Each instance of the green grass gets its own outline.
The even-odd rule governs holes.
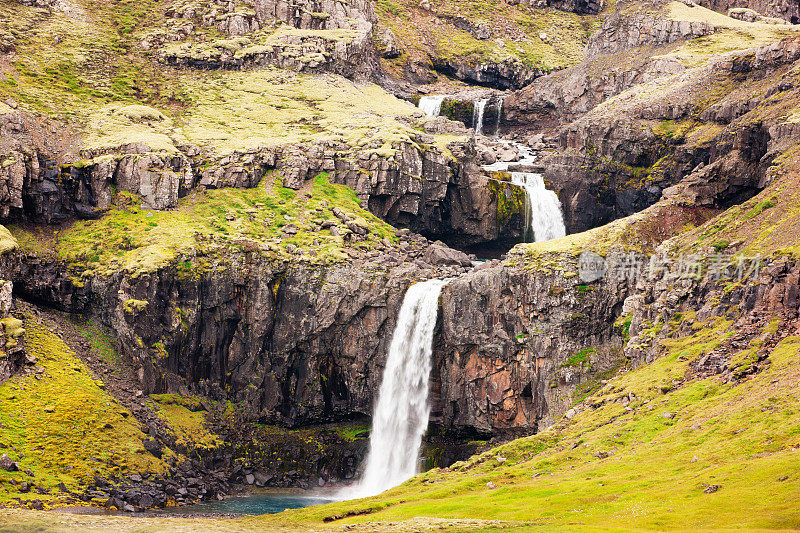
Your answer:
[[[565,362],[560,365],[563,367],[583,367],[585,364],[591,367],[591,363],[590,356],[597,352],[594,348],[589,347],[581,350],[569,357]]]
[[[36,357],[43,372],[36,376],[15,377],[0,386],[0,449],[20,464],[21,472],[0,471],[0,504],[14,503],[11,498],[25,500],[40,499],[48,505],[61,503],[65,495],[57,487],[62,482],[68,490],[78,491],[94,481],[94,476],[108,477],[128,475],[133,472],[164,472],[164,460],[175,456],[169,449],[162,459],[157,459],[144,450],[142,440],[147,438],[131,413],[108,394],[102,381],[93,377],[89,369],[59,337],[32,315],[25,315],[25,342],[28,353]],[[11,479],[32,483],[46,492],[20,492],[19,486],[11,483]]]
[[[91,221],[75,221],[56,233],[44,228],[12,226],[12,230],[21,240],[24,251],[44,254],[53,253],[71,264],[78,274],[73,283],[81,283],[82,277],[107,274],[121,270],[135,276],[174,264],[184,278],[201,275],[209,269],[214,258],[223,258],[233,252],[252,251],[270,257],[290,257],[289,245],[297,247],[305,260],[318,263],[345,261],[344,248],[369,249],[383,240],[396,241],[393,228],[363,208],[350,187],[330,183],[325,174],[315,177],[303,195],[282,186],[279,180],[265,178],[259,186],[251,189],[224,189],[194,192],[181,200],[175,211],[154,211],[138,208],[136,198],[127,194],[117,198],[116,205],[100,219]],[[316,225],[326,220],[337,220],[331,211],[337,207],[349,214],[357,224],[369,229],[366,241],[346,245],[343,238],[350,230],[340,226],[341,236],[333,236],[329,230],[316,231]],[[297,234],[281,238],[282,228],[291,222],[298,227]],[[130,302],[130,312],[146,304]]]
[[[579,527],[641,529],[800,528],[800,512],[794,502],[800,488],[800,477],[794,467],[800,456],[800,411],[793,391],[800,381],[800,337],[787,337],[770,353],[771,367],[736,387],[713,379],[693,380],[664,394],[657,386],[665,375],[684,375],[685,363],[710,350],[729,323],[714,320],[685,337],[675,337],[661,342],[667,354],[652,364],[614,378],[588,401],[595,406],[547,431],[493,449],[447,469],[433,469],[378,497],[289,512],[256,520],[265,527],[279,523],[299,527],[358,510],[367,510],[366,514],[334,521],[338,525],[405,520],[415,517],[474,518],[526,522],[525,530],[554,530]],[[628,411],[616,400],[633,392],[637,395]],[[719,485],[717,492],[706,493],[707,486]]]

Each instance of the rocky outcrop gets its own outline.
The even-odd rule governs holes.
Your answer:
[[[277,33],[262,43],[244,37],[200,44],[187,43],[167,46],[161,54],[161,60],[170,65],[206,69],[226,68],[235,69],[272,66],[307,73],[330,72],[350,78],[367,78],[371,73],[374,48],[371,33],[351,30],[347,35],[320,34],[297,32]]]
[[[788,335],[795,334],[800,316],[800,301],[798,291],[800,269],[794,259],[784,258],[769,261],[751,257],[742,263],[744,270],[737,272],[738,264],[733,260],[724,270],[710,266],[709,260],[703,265],[700,275],[675,282],[658,276],[650,276],[641,284],[638,292],[627,299],[623,311],[630,324],[630,338],[625,350],[625,355],[634,367],[651,362],[663,354],[661,340],[707,327],[721,318],[730,321],[730,333],[721,340],[720,345],[693,362],[687,377],[716,375],[726,382],[738,382],[759,371],[768,363],[769,350]],[[754,347],[752,356],[739,361],[732,361],[732,356],[748,346]],[[664,389],[682,386],[680,381],[663,384]],[[682,320],[682,316],[690,316],[688,323]]]
[[[434,55],[429,55],[430,60],[435,70],[442,73],[468,83],[490,87],[502,90],[522,88],[539,76],[543,76],[544,72],[530,67],[517,60],[511,60],[499,62],[487,61],[476,62],[466,57],[459,57],[445,58]]]
[[[550,424],[568,410],[578,387],[619,365],[623,334],[613,327],[614,319],[620,315],[623,301],[631,288],[626,280],[609,277],[591,285],[577,277],[577,263],[567,255],[532,261],[521,252],[506,262],[476,270],[449,283],[442,292],[442,331],[434,348],[433,419],[448,426],[477,429],[489,432],[531,433]],[[552,260],[554,268],[536,268],[548,262]],[[612,264],[625,254],[607,258]]]
[[[173,266],[138,275],[94,276],[79,284],[72,283],[77,274],[57,262],[24,258],[10,267],[20,295],[27,299],[74,312],[90,313],[118,334],[120,352],[131,362],[136,377],[146,392],[171,391],[186,387],[212,398],[243,402],[252,418],[284,425],[352,418],[354,414],[370,415],[388,344],[407,285],[424,278],[461,273],[467,261],[464,255],[442,254],[439,245],[430,248],[423,237],[405,231],[400,249],[391,247],[363,256],[354,255],[350,262],[318,265],[274,261],[257,252],[233,254],[213,261],[203,257],[181,257]]]
[[[783,120],[783,104],[768,98],[795,83],[789,66],[798,60],[798,42],[793,38],[716,58],[704,66],[688,70],[679,64],[661,59],[651,60],[643,51],[639,57],[643,63],[635,75],[610,76],[613,85],[596,84],[591,88],[577,84],[573,93],[565,89],[570,84],[542,79],[533,84],[527,96],[520,94],[508,98],[504,117],[525,121],[521,108],[534,109],[532,128],[547,126],[538,116],[557,126],[561,120],[570,121],[555,129],[549,140],[549,152],[537,162],[550,187],[558,192],[563,206],[568,233],[582,231],[637,212],[657,201],[665,190],[693,199],[697,204],[721,209],[739,202],[766,186],[766,171],[785,143],[796,137],[796,128]],[[591,62],[562,75],[561,81],[600,79],[590,74],[596,65]],[[739,88],[733,91],[720,91],[714,99],[703,99],[696,95],[708,94],[709,87],[723,87],[735,78]],[[756,95],[746,88],[752,83],[771,87]],[[631,82],[635,85],[615,95],[613,102],[600,103]],[[679,190],[670,188],[682,180]],[[535,93],[537,100],[524,100]]]
[[[24,344],[24,337],[25,331],[23,321],[12,314],[13,304],[13,285],[11,281],[0,280],[0,385],[23,367],[28,362],[36,362],[28,360]]]
[[[234,69],[271,66],[305,72],[331,72],[347,77],[370,78],[376,68],[376,50],[373,38],[373,26],[376,20],[371,3],[362,1],[350,3],[309,0],[297,3],[281,0],[259,0],[244,8],[233,2],[213,2],[176,5],[167,10],[168,22],[162,30],[148,33],[140,44],[143,49],[156,51],[161,61],[175,66],[209,69],[223,68]],[[205,34],[197,31],[199,27],[214,27],[232,38],[207,42]]]
[[[617,4],[615,13],[604,20],[602,28],[591,38],[587,47],[587,55],[588,59],[601,54],[614,54],[645,46],[660,46],[683,40],[687,40],[708,35],[715,32],[716,28],[710,23],[703,21],[675,20],[662,11],[648,12],[647,10],[630,12],[627,3],[623,2]]]
[[[745,8],[765,17],[777,18],[793,24],[800,22],[800,5],[790,0],[698,0],[697,4],[722,13],[726,13],[731,10]]]
[[[130,143],[114,149],[83,151],[84,160],[59,166],[55,160],[30,144],[12,139],[11,147],[0,156],[0,220],[26,219],[37,222],[56,223],[72,218],[96,218],[111,206],[114,192],[126,191],[138,195],[144,208],[162,210],[176,207],[179,199],[195,188],[256,187],[269,170],[280,170],[285,186],[300,190],[310,178],[326,172],[333,181],[351,186],[369,210],[392,224],[461,246],[492,242],[502,237],[511,240],[519,236],[522,227],[514,217],[520,213],[501,209],[503,201],[475,163],[475,150],[471,143],[451,144],[449,155],[432,145],[434,137],[419,133],[419,143],[400,143],[390,150],[382,150],[381,141],[356,149],[343,142],[321,141],[305,146],[290,145],[256,148],[219,158],[191,146],[168,152],[153,150],[145,143]]]
[[[604,20],[603,25],[589,40],[584,61],[573,67],[538,78],[526,87],[512,94],[503,101],[503,128],[515,129],[521,126],[539,131],[563,125],[588,112],[600,103],[637,85],[645,84],[658,78],[671,76],[686,71],[686,66],[676,59],[652,52],[654,48],[715,33],[716,28],[708,22],[671,19],[664,5],[644,7],[624,2],[617,4],[615,12]]]
[[[255,0],[253,6],[259,20],[263,22],[278,20],[285,22],[294,27],[302,29],[333,29],[350,28],[352,20],[363,21],[371,24],[376,20],[371,2],[364,0],[356,0],[352,2],[340,2],[333,0],[302,0],[298,2],[286,0]]]
[[[535,8],[541,8],[550,7],[561,10],[581,14],[598,14],[606,4],[603,0],[527,0],[526,3]]]

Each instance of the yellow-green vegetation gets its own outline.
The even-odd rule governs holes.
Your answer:
[[[175,394],[150,395],[158,406],[158,414],[171,428],[178,444],[194,450],[215,448],[221,444],[221,440],[206,424],[208,414],[202,406],[199,399],[194,397],[186,397]]]
[[[219,155],[227,155],[234,151],[253,151],[261,148],[325,140],[345,143],[349,147],[375,151],[386,157],[392,156],[398,144],[406,142],[421,148],[418,132],[407,122],[396,120],[400,116],[408,116],[418,112],[413,105],[395,97],[374,84],[357,84],[333,75],[310,76],[277,69],[266,68],[253,71],[227,72],[198,72],[182,75],[180,83],[195,96],[193,105],[183,109],[178,121],[171,119],[160,110],[148,106],[115,104],[104,106],[91,115],[82,148],[103,152],[128,144],[141,143],[156,152],[175,153],[178,146],[194,144]],[[445,149],[448,139],[436,144]]]
[[[347,245],[355,249],[371,249],[384,239],[396,242],[393,228],[363,208],[350,187],[330,183],[326,175],[319,175],[300,193],[282,186],[279,179],[268,176],[256,188],[197,191],[180,200],[178,208],[171,212],[140,209],[135,202],[118,200],[116,205],[100,219],[92,221],[75,221],[56,233],[47,228],[11,227],[22,241],[23,249],[36,253],[43,242],[47,244],[42,252],[54,253],[83,271],[83,277],[122,270],[136,276],[170,265],[176,265],[182,275],[193,276],[208,271],[215,260],[243,251],[259,253],[269,257],[287,258],[291,256],[289,245],[297,247],[303,258],[311,262],[329,263],[346,260],[344,236],[352,231],[341,225],[338,237],[327,230],[316,231],[317,225],[327,220],[337,220],[331,211],[338,207],[354,219],[355,223],[370,230],[365,240]],[[130,300],[124,303],[126,312],[141,311],[146,305],[145,301]],[[284,234],[283,228],[291,223],[297,227],[297,234]]]
[[[627,530],[800,528],[800,511],[795,504],[800,485],[796,465],[800,457],[800,411],[794,391],[800,382],[800,337],[787,337],[769,353],[770,367],[737,386],[713,378],[691,379],[665,393],[659,388],[665,376],[682,376],[687,364],[713,348],[713,340],[729,327],[726,321],[714,320],[704,324],[693,324],[689,334],[660,342],[665,355],[651,364],[612,379],[586,402],[595,405],[539,434],[511,442],[444,469],[433,469],[382,495],[368,499],[314,507],[258,519],[266,528],[274,524],[309,528],[332,516],[339,527],[407,520],[413,517],[476,518],[525,522],[520,531],[561,531],[590,526],[599,530],[618,528]]]
[[[178,152],[173,140],[179,137],[179,132],[174,130],[172,121],[158,110],[148,106],[112,104],[104,107],[90,117],[87,129],[87,135],[83,143],[84,149],[102,152],[115,149],[128,144],[143,144],[151,151],[172,154]]]
[[[671,204],[658,203],[642,211],[587,231],[544,242],[518,244],[512,250],[506,263],[532,270],[537,270],[544,273],[559,272],[567,278],[573,278],[578,267],[577,262],[579,255],[587,249],[604,257],[611,253],[623,253],[648,254],[653,252],[658,244],[696,224],[705,221],[718,212],[712,209],[702,208],[685,208]]]
[[[576,64],[583,58],[583,50],[591,33],[600,26],[600,16],[583,16],[551,8],[532,8],[523,3],[516,4],[494,1],[470,0],[436,0],[431,2],[431,12],[420,9],[417,2],[398,0],[381,0],[374,5],[380,24],[390,29],[404,46],[404,52],[400,57],[384,61],[384,66],[391,70],[399,71],[401,65],[410,60],[426,64],[429,52],[444,60],[475,65],[487,62],[506,62],[547,72]],[[454,17],[476,26],[490,29],[490,39],[478,39],[459,22],[460,28],[453,21]]]
[[[6,338],[5,348],[9,349],[18,347],[19,338],[23,336],[25,332],[22,320],[16,318],[11,315],[0,320],[0,326],[2,326],[2,331]],[[1,358],[3,354],[0,354]]]
[[[147,56],[137,44],[165,19],[163,10],[152,0],[136,3],[131,0],[109,3],[96,0],[74,0],[69,13],[56,8],[52,13],[8,2],[0,4],[0,20],[8,19],[8,33],[14,35],[17,53],[0,76],[0,99],[13,98],[25,110],[68,121],[75,130],[86,129],[85,139],[76,138],[76,148],[104,152],[135,142],[156,152],[175,153],[178,147],[194,143],[220,155],[241,150],[326,139],[391,157],[399,142],[419,143],[419,133],[409,122],[396,119],[418,113],[414,106],[369,83],[355,83],[335,75],[309,76],[290,71],[267,68],[243,71],[203,71],[172,69]],[[352,39],[352,30],[308,31],[281,25],[274,29],[266,29],[254,36],[214,40],[216,29],[198,28],[213,48],[255,53],[254,48],[270,45],[256,43],[262,33],[270,40],[312,35],[331,42]],[[444,150],[447,139],[437,139],[436,144]]]
[[[350,29],[316,30],[305,30],[282,24],[275,27],[268,27],[247,36],[233,37],[225,37],[209,42],[207,40],[169,44],[163,49],[167,57],[200,61],[219,61],[225,52],[232,53],[235,59],[246,59],[263,54],[279,53],[283,58],[291,57],[302,63],[322,63],[328,60],[330,53],[324,46],[325,43],[345,42],[349,43],[359,37],[359,31]],[[304,39],[303,44],[288,44],[294,36]],[[315,43],[318,47],[314,48]]]
[[[690,6],[674,0],[667,5],[667,15],[673,20],[693,22],[706,22],[717,28],[716,32],[704,37],[690,40],[662,57],[676,58],[687,67],[694,67],[705,63],[710,57],[738,50],[746,50],[764,44],[778,41],[787,36],[796,35],[800,32],[800,25],[773,24],[762,22],[747,22],[729,17],[718,12],[699,6]]]
[[[67,318],[75,328],[77,332],[83,336],[90,344],[92,349],[113,371],[119,377],[124,377],[126,370],[122,359],[117,350],[117,342],[112,333],[95,319],[88,317],[77,315],[68,315]]]
[[[147,306],[149,302],[141,300],[131,299],[127,299],[123,304],[123,309],[126,313],[130,314],[134,314],[143,311]]]
[[[181,87],[173,83],[172,73],[136,54],[129,53],[134,46],[132,32],[135,27],[153,22],[160,14],[155,0],[108,2],[97,0],[76,0],[64,4],[51,12],[13,2],[3,2],[0,7],[0,40],[4,35],[13,38],[17,53],[12,59],[11,68],[0,74],[0,97],[13,97],[19,103],[36,111],[80,122],[87,109],[113,101],[144,101],[170,105],[186,101],[186,95],[181,93]]]
[[[753,256],[768,256],[786,255],[796,258],[800,257],[800,249],[797,244],[800,233],[800,174],[797,169],[800,162],[800,147],[796,144],[786,149],[769,170],[773,179],[769,186],[752,198],[727,210],[704,224],[671,240],[671,248],[676,252],[688,253],[710,247],[722,252]]]
[[[17,249],[18,245],[17,241],[7,228],[4,226],[0,225],[0,255],[4,254]]]
[[[487,182],[492,195],[497,199],[497,219],[500,224],[507,224],[514,216],[525,216],[525,207],[526,197],[525,193],[521,188],[511,185],[507,181],[501,180],[491,179]]]
[[[563,367],[576,367],[581,368],[585,366],[591,368],[591,355],[595,354],[596,350],[590,347],[580,350],[568,358],[565,362],[560,365]]]
[[[168,449],[161,460],[145,451],[142,443],[146,436],[131,413],[104,390],[105,386],[58,336],[49,327],[31,314],[25,314],[26,351],[38,360],[39,373],[14,377],[0,386],[0,450],[19,463],[20,472],[0,471],[0,504],[13,503],[11,498],[19,498],[23,501],[37,499],[56,505],[64,495],[57,487],[62,482],[69,491],[79,491],[94,482],[94,475],[106,478],[136,472],[165,472],[165,462],[175,455]],[[20,484],[12,484],[12,480],[33,484],[45,491],[22,492]]]
[[[388,150],[400,142],[417,143],[418,132],[405,122],[398,121],[395,117],[417,113],[416,108],[410,103],[396,98],[374,84],[357,84],[334,75],[309,76],[275,69],[263,69],[257,71],[193,74],[184,81],[197,95],[197,105],[189,109],[184,119],[183,131],[188,141],[212,148],[222,154],[235,150],[252,150],[262,147],[326,139],[343,142],[352,147]]]

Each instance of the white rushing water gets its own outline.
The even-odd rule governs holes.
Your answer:
[[[475,134],[479,135],[483,133],[483,127],[485,107],[488,101],[487,99],[482,99],[474,102],[473,121]]]
[[[523,188],[526,193],[526,222],[524,236],[526,241],[540,242],[563,237],[566,233],[560,202],[556,193],[546,188],[543,178],[540,174],[521,172],[511,172],[511,182]]]
[[[502,108],[505,97],[501,97],[498,101],[497,108],[497,118],[493,135],[496,138],[499,134],[500,125],[502,114]]]
[[[557,195],[552,191],[546,188],[543,178],[540,174],[529,172],[519,172],[511,171],[511,183],[522,187],[526,194],[526,218],[524,238],[529,242],[539,242],[562,237],[566,235],[566,231],[560,202]],[[522,166],[531,165],[536,158],[532,151],[527,146],[517,143],[512,143],[522,155],[516,162],[497,162],[491,165],[484,165],[484,169],[490,172],[508,172],[512,166]]]
[[[359,498],[378,494],[407,480],[418,472],[419,453],[423,435],[427,428],[430,411],[428,399],[433,337],[438,313],[438,302],[440,293],[447,280],[434,279],[412,285],[405,295],[391,342],[377,402],[374,411],[370,445],[364,473],[358,484],[340,495],[344,498]]]
[[[447,95],[432,95],[430,96],[421,96],[419,101],[418,108],[424,112],[427,116],[434,117],[439,116],[442,104]]]

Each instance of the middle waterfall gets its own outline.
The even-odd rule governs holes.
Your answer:
[[[526,214],[524,232],[523,236],[526,242],[539,242],[558,238],[566,236],[566,229],[560,201],[556,193],[546,188],[542,175],[532,172],[510,171],[512,166],[523,167],[530,165],[536,160],[536,156],[527,146],[517,143],[510,143],[523,155],[518,161],[514,162],[499,161],[493,164],[483,166],[484,170],[491,172],[510,172],[511,183],[520,187],[525,191],[526,202],[525,206]]]

